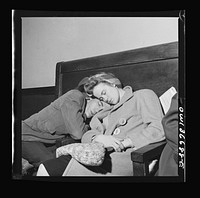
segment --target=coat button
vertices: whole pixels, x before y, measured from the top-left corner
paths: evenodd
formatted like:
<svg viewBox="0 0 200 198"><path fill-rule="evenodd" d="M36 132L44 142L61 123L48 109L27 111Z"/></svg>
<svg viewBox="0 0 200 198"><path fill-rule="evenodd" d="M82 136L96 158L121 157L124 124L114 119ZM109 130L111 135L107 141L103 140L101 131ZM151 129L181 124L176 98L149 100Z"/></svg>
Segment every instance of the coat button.
<svg viewBox="0 0 200 198"><path fill-rule="evenodd" d="M113 133L114 135L118 135L120 133L120 129L118 128L116 128Z"/></svg>
<svg viewBox="0 0 200 198"><path fill-rule="evenodd" d="M119 121L119 125L123 126L124 125L125 125L127 121L126 120L125 118L120 118Z"/></svg>

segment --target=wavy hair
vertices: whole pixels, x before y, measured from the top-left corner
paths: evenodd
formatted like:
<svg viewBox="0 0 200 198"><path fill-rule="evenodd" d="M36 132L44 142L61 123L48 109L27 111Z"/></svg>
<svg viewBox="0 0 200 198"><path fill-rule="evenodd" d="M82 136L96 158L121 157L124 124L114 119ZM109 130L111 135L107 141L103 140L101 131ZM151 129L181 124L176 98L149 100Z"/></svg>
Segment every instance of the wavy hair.
<svg viewBox="0 0 200 198"><path fill-rule="evenodd" d="M100 83L104 83L109 85L113 85L113 84L120 88L124 87L123 86L121 82L114 74L110 73L100 72L102 73L99 73L89 77L87 80L87 81L84 85L84 89L86 93L90 96L94 95L93 94L93 91L94 87Z"/></svg>

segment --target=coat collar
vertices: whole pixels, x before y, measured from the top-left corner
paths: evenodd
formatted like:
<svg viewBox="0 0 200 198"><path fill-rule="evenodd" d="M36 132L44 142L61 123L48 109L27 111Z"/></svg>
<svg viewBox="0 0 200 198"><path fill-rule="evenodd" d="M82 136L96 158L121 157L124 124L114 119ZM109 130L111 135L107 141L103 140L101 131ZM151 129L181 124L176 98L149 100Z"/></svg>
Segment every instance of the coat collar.
<svg viewBox="0 0 200 198"><path fill-rule="evenodd" d="M125 92L122 98L119 103L116 104L111 111L114 111L115 110L128 100L133 96L133 92L132 87L128 86L124 87L123 89Z"/></svg>
<svg viewBox="0 0 200 198"><path fill-rule="evenodd" d="M115 105L116 106L111 105L105 106L105 108L101 111L97 113L94 117L95 117L101 120L102 119L107 116L107 115L115 110L119 107L129 99L133 96L133 92L132 87L128 86L127 86L122 89L126 91L125 92L120 102Z"/></svg>

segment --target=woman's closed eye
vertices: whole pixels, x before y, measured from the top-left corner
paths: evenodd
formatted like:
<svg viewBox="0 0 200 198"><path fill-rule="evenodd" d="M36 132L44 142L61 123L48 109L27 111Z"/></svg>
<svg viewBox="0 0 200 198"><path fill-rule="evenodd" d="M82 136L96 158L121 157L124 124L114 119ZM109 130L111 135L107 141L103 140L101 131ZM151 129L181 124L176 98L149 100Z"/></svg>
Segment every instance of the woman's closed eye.
<svg viewBox="0 0 200 198"><path fill-rule="evenodd" d="M98 103L99 107L103 107L103 102L102 101L98 101Z"/></svg>
<svg viewBox="0 0 200 198"><path fill-rule="evenodd" d="M102 90L101 92L101 96L106 95L106 90Z"/></svg>
<svg viewBox="0 0 200 198"><path fill-rule="evenodd" d="M102 90L100 95L101 95L99 98L100 101L105 101L106 90Z"/></svg>

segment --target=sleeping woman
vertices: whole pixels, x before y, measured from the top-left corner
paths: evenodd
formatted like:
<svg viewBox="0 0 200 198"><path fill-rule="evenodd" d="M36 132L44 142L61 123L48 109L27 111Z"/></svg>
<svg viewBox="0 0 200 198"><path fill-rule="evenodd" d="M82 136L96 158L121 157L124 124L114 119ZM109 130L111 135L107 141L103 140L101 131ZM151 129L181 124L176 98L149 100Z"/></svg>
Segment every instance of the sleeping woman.
<svg viewBox="0 0 200 198"><path fill-rule="evenodd" d="M73 159L70 160L70 167L69 164L62 175L65 176L69 175L84 176L82 175L89 176L115 175L128 176L133 175L133 169L130 154L134 149L137 149L151 143L160 141L165 139L163 127L161 122L163 115L159 100L156 94L152 90L146 89L139 90L134 92L130 86L125 86L123 89L121 82L113 74L101 73L90 77L84 85L85 92L90 96L98 99L112 106L112 108L105 108L94 116L90 123L92 129L84 133L81 139L82 143L100 143L108 150L113 150L105 155L104 161L100 166L90 167L85 166ZM49 175L44 166L40 166L37 175Z"/></svg>

